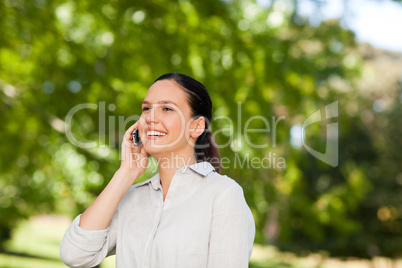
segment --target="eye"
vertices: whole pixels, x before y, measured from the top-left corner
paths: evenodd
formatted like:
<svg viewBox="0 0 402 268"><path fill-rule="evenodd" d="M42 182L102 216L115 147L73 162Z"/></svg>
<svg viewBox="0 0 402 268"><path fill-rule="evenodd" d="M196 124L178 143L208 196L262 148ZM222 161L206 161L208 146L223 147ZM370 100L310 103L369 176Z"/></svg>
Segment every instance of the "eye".
<svg viewBox="0 0 402 268"><path fill-rule="evenodd" d="M163 110L166 111L173 111L173 109L169 107L164 107Z"/></svg>
<svg viewBox="0 0 402 268"><path fill-rule="evenodd" d="M149 107L144 107L143 106L142 111L146 111L150 109Z"/></svg>

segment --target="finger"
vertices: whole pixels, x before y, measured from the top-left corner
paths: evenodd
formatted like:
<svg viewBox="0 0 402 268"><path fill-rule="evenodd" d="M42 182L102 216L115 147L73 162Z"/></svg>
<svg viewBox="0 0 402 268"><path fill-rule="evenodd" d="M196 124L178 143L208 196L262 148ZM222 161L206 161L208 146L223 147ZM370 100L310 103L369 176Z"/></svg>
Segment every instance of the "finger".
<svg viewBox="0 0 402 268"><path fill-rule="evenodd" d="M132 160L138 160L140 151L140 148L139 148L135 146L131 149L130 154L130 156Z"/></svg>

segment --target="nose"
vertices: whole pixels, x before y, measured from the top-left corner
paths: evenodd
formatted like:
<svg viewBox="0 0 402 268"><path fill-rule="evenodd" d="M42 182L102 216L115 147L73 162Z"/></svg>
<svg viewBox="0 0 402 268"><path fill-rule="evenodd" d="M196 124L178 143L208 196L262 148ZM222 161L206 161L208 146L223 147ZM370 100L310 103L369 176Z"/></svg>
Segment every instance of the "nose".
<svg viewBox="0 0 402 268"><path fill-rule="evenodd" d="M145 120L147 124L153 123L155 124L159 122L159 115L157 107L152 107L145 115Z"/></svg>

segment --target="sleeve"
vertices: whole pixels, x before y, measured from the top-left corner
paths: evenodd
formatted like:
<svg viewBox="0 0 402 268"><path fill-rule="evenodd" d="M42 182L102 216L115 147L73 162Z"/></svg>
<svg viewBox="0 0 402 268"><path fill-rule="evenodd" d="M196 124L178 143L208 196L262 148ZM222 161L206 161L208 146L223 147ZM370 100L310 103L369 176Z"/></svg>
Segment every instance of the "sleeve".
<svg viewBox="0 0 402 268"><path fill-rule="evenodd" d="M208 263L208 268L219 268L223 267L240 268L248 267L250 257L252 252L255 233L255 224L253 216L246 202L243 194L243 190L240 185L236 184L228 189L218 196L217 196L213 207L213 211L210 235Z"/></svg>
<svg viewBox="0 0 402 268"><path fill-rule="evenodd" d="M94 267L101 263L107 256L115 254L115 250L117 234L117 222L118 208L113 216L108 228L103 230L85 230L79 226L81 214L76 217L65 233L60 245L60 257L65 264L70 267Z"/></svg>

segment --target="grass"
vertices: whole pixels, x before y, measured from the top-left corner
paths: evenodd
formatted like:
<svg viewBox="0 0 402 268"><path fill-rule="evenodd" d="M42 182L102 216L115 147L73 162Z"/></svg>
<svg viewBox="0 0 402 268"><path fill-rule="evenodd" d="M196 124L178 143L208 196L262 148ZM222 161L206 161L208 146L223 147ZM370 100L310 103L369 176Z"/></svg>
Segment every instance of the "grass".
<svg viewBox="0 0 402 268"><path fill-rule="evenodd" d="M251 258L250 268L340 268L338 267L347 268L402 268L402 259L397 260L393 260L386 258L376 257L372 260L353 258L342 259L336 258L331 258L324 252L320 254L316 253L312 253L305 257L301 257L289 252L281 252L272 246L254 244L253 251Z"/></svg>
<svg viewBox="0 0 402 268"><path fill-rule="evenodd" d="M0 252L0 268L63 268L67 267L61 260L59 256L59 245L65 231L71 222L71 219L63 217L51 215L41 215L33 218L29 221L22 222L17 228L13 234L13 239L8 243L6 252ZM109 257L102 263L101 268L110 268L115 267L115 262L114 257Z"/></svg>
<svg viewBox="0 0 402 268"><path fill-rule="evenodd" d="M60 242L65 231L71 222L71 219L59 216L51 215L42 215L32 218L31 220L23 222L18 226L13 234L13 239L8 242L6 252L0 252L0 268L63 268L67 267L62 262L59 257L59 248ZM336 268L340 267L345 268L402 268L402 260L392 260L384 258L376 258L372 261L366 260L350 259L346 261L334 258L329 258L322 254L311 254L306 257L299 257L291 253L280 252L274 247L255 244L254 246L250 264L250 268ZM101 268L111 268L115 267L115 257L113 256L102 261Z"/></svg>

